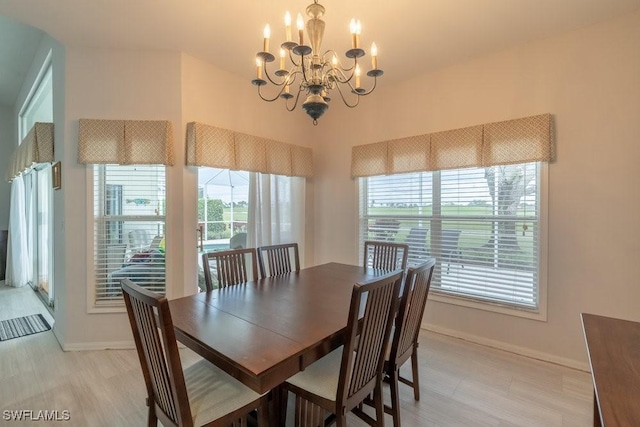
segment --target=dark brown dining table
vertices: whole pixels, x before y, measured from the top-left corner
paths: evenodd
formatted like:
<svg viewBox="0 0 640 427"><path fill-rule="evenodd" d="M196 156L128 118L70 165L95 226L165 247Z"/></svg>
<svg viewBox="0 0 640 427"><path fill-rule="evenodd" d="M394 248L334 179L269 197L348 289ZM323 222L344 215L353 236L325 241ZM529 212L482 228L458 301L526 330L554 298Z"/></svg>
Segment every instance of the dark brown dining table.
<svg viewBox="0 0 640 427"><path fill-rule="evenodd" d="M183 344L259 393L269 391L343 343L351 294L354 284L385 274L385 271L368 269L364 267L335 263L329 263L308 268L281 276L259 280L180 298L170 301L170 307L177 339Z"/></svg>
<svg viewBox="0 0 640 427"><path fill-rule="evenodd" d="M640 425L640 322L626 320L590 314L581 313L583 329L592 376L594 391L594 426L617 427L630 427Z"/></svg>

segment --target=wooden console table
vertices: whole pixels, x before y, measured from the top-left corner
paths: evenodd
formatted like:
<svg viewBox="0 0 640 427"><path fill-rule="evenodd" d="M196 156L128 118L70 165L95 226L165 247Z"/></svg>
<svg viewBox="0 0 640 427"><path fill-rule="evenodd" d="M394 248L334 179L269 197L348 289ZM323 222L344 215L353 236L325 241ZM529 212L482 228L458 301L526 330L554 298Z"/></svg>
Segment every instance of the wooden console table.
<svg viewBox="0 0 640 427"><path fill-rule="evenodd" d="M610 427L615 426L640 426L640 323L589 314L582 313L582 323L591 369L594 388L594 426Z"/></svg>

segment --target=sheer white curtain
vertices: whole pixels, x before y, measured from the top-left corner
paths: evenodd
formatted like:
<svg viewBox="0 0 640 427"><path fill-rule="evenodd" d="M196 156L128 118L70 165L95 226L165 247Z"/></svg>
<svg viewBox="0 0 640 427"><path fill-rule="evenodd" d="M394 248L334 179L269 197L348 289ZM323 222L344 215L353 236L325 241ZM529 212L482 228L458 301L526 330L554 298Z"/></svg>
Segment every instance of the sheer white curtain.
<svg viewBox="0 0 640 427"><path fill-rule="evenodd" d="M19 175L12 181L9 226L6 284L15 287L21 287L27 285L32 279L32 269L30 253L29 251L27 205L26 207L27 196L25 188L25 183L23 175Z"/></svg>
<svg viewBox="0 0 640 427"><path fill-rule="evenodd" d="M256 247L268 245L298 242L300 257L304 263L305 219L305 189L306 183L305 178L256 173L251 173L249 185L249 205L247 229L248 233L248 247Z"/></svg>

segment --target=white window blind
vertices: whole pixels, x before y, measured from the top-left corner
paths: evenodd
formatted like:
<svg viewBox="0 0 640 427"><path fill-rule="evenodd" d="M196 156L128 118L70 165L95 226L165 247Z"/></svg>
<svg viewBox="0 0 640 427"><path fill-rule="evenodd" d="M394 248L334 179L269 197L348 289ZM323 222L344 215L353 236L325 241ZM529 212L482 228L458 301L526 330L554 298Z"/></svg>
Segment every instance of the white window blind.
<svg viewBox="0 0 640 427"><path fill-rule="evenodd" d="M95 297L96 305L115 303L122 303L120 280L126 278L154 292L165 293L165 267L164 244L166 197L165 165L94 165L94 227Z"/></svg>
<svg viewBox="0 0 640 427"><path fill-rule="evenodd" d="M538 163L523 164L425 172L361 178L361 238L360 247L362 251L364 240L383 240L408 243L409 247L409 264L415 264L427 257L436 257L438 261L431 288L433 292L535 311L539 303L539 214L540 210L539 193L540 168Z"/></svg>

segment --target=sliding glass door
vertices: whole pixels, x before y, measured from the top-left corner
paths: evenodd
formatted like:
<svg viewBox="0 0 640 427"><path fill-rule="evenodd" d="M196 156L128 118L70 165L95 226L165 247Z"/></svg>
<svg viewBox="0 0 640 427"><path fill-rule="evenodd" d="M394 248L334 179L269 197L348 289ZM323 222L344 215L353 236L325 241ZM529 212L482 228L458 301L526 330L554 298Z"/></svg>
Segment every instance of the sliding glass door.
<svg viewBox="0 0 640 427"><path fill-rule="evenodd" d="M52 166L48 163L41 163L36 165L25 174L25 202L27 222L27 239L32 267L31 281L32 285L39 293L46 305L53 306L53 228L53 207ZM53 103L51 53L50 51L33 86L31 95L26 100L19 113L19 139L23 140L36 122L53 122Z"/></svg>
<svg viewBox="0 0 640 427"><path fill-rule="evenodd" d="M52 173L50 164L45 164L40 168L33 171L34 177L33 181L35 189L33 193L34 207L33 206L34 218L33 222L34 238L33 250L34 260L34 285L45 301L50 305L53 301L53 289L52 282L53 274L52 269L53 263L52 212Z"/></svg>

